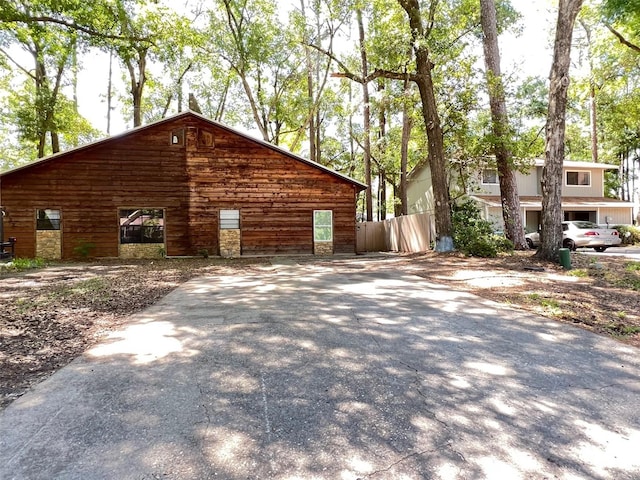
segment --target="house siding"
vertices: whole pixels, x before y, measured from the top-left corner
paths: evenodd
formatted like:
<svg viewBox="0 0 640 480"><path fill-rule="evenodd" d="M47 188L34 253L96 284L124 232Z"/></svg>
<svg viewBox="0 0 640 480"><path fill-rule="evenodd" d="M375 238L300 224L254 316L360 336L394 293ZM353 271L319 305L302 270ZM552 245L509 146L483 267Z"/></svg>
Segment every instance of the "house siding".
<svg viewBox="0 0 640 480"><path fill-rule="evenodd" d="M604 197L604 171L600 170L584 168L565 167L563 170L563 182L562 195L572 197L576 196L591 197ZM591 180L591 186L574 186L566 185L566 171L586 171L590 172Z"/></svg>
<svg viewBox="0 0 640 480"><path fill-rule="evenodd" d="M541 177L542 169L535 167L531 169L530 174L525 174L521 172L517 172L518 195L522 196L530 196L541 195Z"/></svg>
<svg viewBox="0 0 640 480"><path fill-rule="evenodd" d="M566 161L563 168L562 206L564 216L568 218L587 217L593 221L604 223L607 216L612 218L612 224L633 224L633 204L604 197L604 182L605 170L615 169L615 166L585 162ZM542 160L537 160L528 173L516 172L516 177L524 225L527 231L535 231L539 228L542 203L541 180L543 167ZM477 172L469 183L467 194L478 200L483 217L491 222L496 230L502 229L503 225L499 185L482 185L482 172ZM408 196L410 212L431 212L433 196L428 165L424 165L419 169L414 170L409 177ZM566 186L566 171L591 171L591 184L587 186Z"/></svg>
<svg viewBox="0 0 640 480"><path fill-rule="evenodd" d="M633 214L631 210L627 208L603 208L605 207L599 209L599 214L598 223L603 224L607 223L607 217L610 217L610 225L628 225L633 223Z"/></svg>
<svg viewBox="0 0 640 480"><path fill-rule="evenodd" d="M434 211L432 182L429 168L425 166L417 170L416 170L407 186L407 197L410 213L424 213L428 212L432 213Z"/></svg>
<svg viewBox="0 0 640 480"><path fill-rule="evenodd" d="M16 256L36 257L35 236L35 211L39 208L54 208L62 211L62 258L73 258L77 247L89 243L94 244L93 254L102 257L117 257L119 253L119 237L118 208L164 208L171 219L172 228L166 231L166 249L181 254L185 254L188 192L184 148L169 146L169 133L165 128L139 131L87 149L61 156L3 176L2 181L2 201L9 215L5 219L5 233L17 237Z"/></svg>
<svg viewBox="0 0 640 480"><path fill-rule="evenodd" d="M522 196L540 195L539 182L532 181L533 171L532 169L532 174L526 175L520 172L516 172L516 181L518 189L518 194ZM499 184L483 184L481 174L476 179L478 186L478 192L474 192L483 195L491 195L500 196L500 188Z"/></svg>

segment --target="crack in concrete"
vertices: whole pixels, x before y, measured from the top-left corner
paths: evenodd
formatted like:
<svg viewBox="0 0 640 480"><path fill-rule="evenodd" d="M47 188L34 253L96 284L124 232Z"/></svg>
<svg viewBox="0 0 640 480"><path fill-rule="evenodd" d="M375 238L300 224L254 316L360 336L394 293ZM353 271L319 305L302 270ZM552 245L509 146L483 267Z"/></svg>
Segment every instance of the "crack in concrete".
<svg viewBox="0 0 640 480"><path fill-rule="evenodd" d="M44 429L52 423L65 408L64 406L59 408L56 412L45 421L36 432L31 435L30 439L15 452L9 459L6 463L6 465L12 464L15 459L24 451L25 451Z"/></svg>
<svg viewBox="0 0 640 480"><path fill-rule="evenodd" d="M431 449L414 452L404 456L395 462L384 468L379 469L358 478L357 480L363 480L370 479L378 475L384 474L388 472L392 469L401 464L413 458L421 456L427 454L439 452L443 449L450 449L450 442L437 446Z"/></svg>
<svg viewBox="0 0 640 480"><path fill-rule="evenodd" d="M210 413L208 407L204 401L202 404L201 402L201 406L203 409L206 420L205 424L210 425L211 421ZM201 384L198 383L197 386L198 389L200 394L200 397L203 398L205 397L205 393Z"/></svg>
<svg viewBox="0 0 640 480"><path fill-rule="evenodd" d="M272 440L272 431L271 424L269 416L269 411L267 398L265 378L263 372L260 377L261 383L261 390L263 409L265 424L265 431L267 435L267 440L269 444Z"/></svg>
<svg viewBox="0 0 640 480"><path fill-rule="evenodd" d="M450 438L446 443L439 445L434 448L412 453L403 457L397 461L385 468L380 469L366 475L357 479L364 480L372 478L377 475L386 473L398 465L412 458L423 455L440 451L444 449L448 449L463 462L467 462L466 458L463 453L453 448L453 438ZM421 379L420 370L412 365L392 357L391 355L386 355L387 359L392 362L396 362L403 366L412 372L414 377L413 382L415 385L415 389L419 396L425 400L425 405L429 397L420 389ZM446 422L438 418L436 413L427 409L425 412L427 416L435 421L443 427L449 437L453 437L453 431L450 425ZM366 330L362 320L357 314L354 309L350 309L351 316L359 326ZM366 333L380 349L382 345L373 334Z"/></svg>
<svg viewBox="0 0 640 480"><path fill-rule="evenodd" d="M349 309L351 315L358 325L364 329L368 337L375 343L378 348L381 348L381 344L375 336L368 332L368 327L366 327L363 323L361 318L357 315L356 311L352 308ZM389 358L388 354L387 357Z"/></svg>

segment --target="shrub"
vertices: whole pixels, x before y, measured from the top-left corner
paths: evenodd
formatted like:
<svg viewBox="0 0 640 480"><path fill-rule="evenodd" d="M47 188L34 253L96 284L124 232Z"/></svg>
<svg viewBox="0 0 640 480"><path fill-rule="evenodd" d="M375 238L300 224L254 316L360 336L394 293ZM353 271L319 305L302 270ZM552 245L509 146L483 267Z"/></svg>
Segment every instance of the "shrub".
<svg viewBox="0 0 640 480"><path fill-rule="evenodd" d="M495 242L498 252L509 252L513 251L514 245L512 241L501 235L492 235L492 240Z"/></svg>
<svg viewBox="0 0 640 480"><path fill-rule="evenodd" d="M87 241L83 239L79 239L77 245L73 249L75 256L83 259L87 259L91 256L93 251L96 247L95 243Z"/></svg>
<svg viewBox="0 0 640 480"><path fill-rule="evenodd" d="M457 249L469 255L488 258L496 257L498 253L512 251L513 249L513 243L504 237L493 233L493 228L491 223L481 218L480 211L474 200L467 200L459 204L454 204L452 210L453 235L455 244Z"/></svg>
<svg viewBox="0 0 640 480"><path fill-rule="evenodd" d="M28 258L15 258L6 266L7 270L20 271L39 268L45 266L45 261L41 258L30 259Z"/></svg>
<svg viewBox="0 0 640 480"><path fill-rule="evenodd" d="M640 227L629 225L618 225L613 227L618 231L623 245L631 245L640 244Z"/></svg>
<svg viewBox="0 0 640 480"><path fill-rule="evenodd" d="M495 243L487 236L481 236L470 241L466 248L465 253L475 256L486 258L492 258L497 257L498 250Z"/></svg>

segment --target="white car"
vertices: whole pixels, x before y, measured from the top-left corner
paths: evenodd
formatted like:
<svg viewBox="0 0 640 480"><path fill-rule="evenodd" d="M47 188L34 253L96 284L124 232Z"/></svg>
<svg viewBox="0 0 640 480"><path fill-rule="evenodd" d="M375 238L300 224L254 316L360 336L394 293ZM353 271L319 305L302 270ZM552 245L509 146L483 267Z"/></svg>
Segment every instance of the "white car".
<svg viewBox="0 0 640 480"><path fill-rule="evenodd" d="M580 247L594 248L597 252L604 252L608 247L620 245L621 239L617 230L608 228L603 228L592 222L586 221L562 221L563 237L563 247L574 251ZM530 248L537 248L540 244L540 236L538 232L534 232L525 235L526 240Z"/></svg>
<svg viewBox="0 0 640 480"><path fill-rule="evenodd" d="M533 232L525 234L525 239L530 249L537 248L540 244L540 236L539 232Z"/></svg>

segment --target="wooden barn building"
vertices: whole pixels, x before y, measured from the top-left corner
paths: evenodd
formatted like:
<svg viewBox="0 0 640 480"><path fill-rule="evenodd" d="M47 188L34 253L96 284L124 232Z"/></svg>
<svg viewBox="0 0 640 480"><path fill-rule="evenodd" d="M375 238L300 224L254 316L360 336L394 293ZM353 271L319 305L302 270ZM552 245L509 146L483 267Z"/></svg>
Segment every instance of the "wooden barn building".
<svg viewBox="0 0 640 480"><path fill-rule="evenodd" d="M0 174L0 204L4 212L3 222L4 238L16 237L15 256L70 259L86 256L95 257L146 258L155 256L313 254L354 253L356 240L356 196L366 185L273 145L253 138L191 111L187 111L100 141L54 155Z"/></svg>

